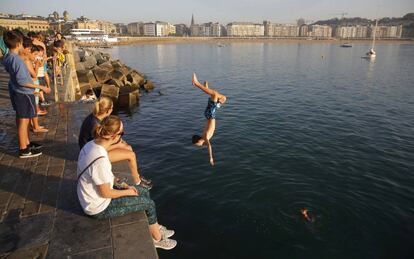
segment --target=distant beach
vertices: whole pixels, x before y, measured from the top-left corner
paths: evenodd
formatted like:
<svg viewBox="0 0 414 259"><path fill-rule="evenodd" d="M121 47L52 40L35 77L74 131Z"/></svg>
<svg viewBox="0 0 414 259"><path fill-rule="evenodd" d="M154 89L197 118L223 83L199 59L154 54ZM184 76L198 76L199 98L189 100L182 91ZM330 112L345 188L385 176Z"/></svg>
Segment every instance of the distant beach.
<svg viewBox="0 0 414 259"><path fill-rule="evenodd" d="M244 38L222 37L219 38L215 37L118 37L119 41L112 45L124 45L147 44L175 44L210 43L219 43L223 44L236 43L280 43L284 44L289 43L310 43L308 44L321 43L340 44L346 41L356 44L364 44L369 43L372 39L358 39L350 40L328 39L320 39L298 38L262 38L250 37ZM376 43L395 44L414 44L414 39L379 39Z"/></svg>

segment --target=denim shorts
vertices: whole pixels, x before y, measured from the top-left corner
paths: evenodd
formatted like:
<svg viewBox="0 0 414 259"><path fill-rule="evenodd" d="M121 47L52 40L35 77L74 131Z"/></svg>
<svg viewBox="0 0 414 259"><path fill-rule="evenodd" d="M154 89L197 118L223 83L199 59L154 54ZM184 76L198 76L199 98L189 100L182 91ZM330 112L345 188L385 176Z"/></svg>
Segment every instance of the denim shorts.
<svg viewBox="0 0 414 259"><path fill-rule="evenodd" d="M33 118L37 116L35 105L35 98L33 94L24 94L13 91L11 91L10 96L13 107L16 112L16 117L19 118Z"/></svg>

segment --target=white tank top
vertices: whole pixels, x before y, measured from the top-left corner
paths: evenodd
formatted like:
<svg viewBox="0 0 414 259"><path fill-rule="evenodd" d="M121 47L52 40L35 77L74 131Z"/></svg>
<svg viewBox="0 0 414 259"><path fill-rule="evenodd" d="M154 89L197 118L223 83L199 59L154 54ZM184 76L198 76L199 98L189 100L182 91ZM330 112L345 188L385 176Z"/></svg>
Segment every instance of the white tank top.
<svg viewBox="0 0 414 259"><path fill-rule="evenodd" d="M45 75L45 67L43 63L38 69L37 76L38 77L44 77Z"/></svg>

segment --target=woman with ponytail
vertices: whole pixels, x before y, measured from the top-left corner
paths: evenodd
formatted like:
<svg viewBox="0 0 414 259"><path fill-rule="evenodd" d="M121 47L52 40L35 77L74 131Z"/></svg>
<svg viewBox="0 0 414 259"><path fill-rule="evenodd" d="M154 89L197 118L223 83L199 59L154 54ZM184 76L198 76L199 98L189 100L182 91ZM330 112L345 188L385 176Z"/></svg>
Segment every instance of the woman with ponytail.
<svg viewBox="0 0 414 259"><path fill-rule="evenodd" d="M103 219L121 216L132 212L141 211L145 211L148 219L150 232L154 241L155 247L166 249L171 249L175 247L177 242L169 238L174 234L174 230L169 230L165 227L157 223L157 219L155 205L154 201L150 199L150 195L148 189L138 185L131 186L124 184L121 189L113 189L115 176L114 178L108 152L111 146L119 141L124 132L123 124L117 116L109 116L102 120L95 130L95 140L89 142L81 149L78 160L77 167L77 174L78 178L77 189L78 198L83 209L86 214L98 219Z"/></svg>
<svg viewBox="0 0 414 259"><path fill-rule="evenodd" d="M98 125L113 112L113 103L111 99L107 97L101 97L94 104L93 112L86 117L83 122L81 126L78 142L80 149L86 144L94 139L95 130ZM150 189L152 188L152 184L151 180L145 178L140 175L138 170L137 161L136 155L131 146L124 141L120 138L118 142L111 145L108 149L109 158L112 163L123 161L127 161L135 184L139 184L144 187Z"/></svg>
<svg viewBox="0 0 414 259"><path fill-rule="evenodd" d="M111 99L107 97L102 97L94 103L93 112L86 117L82 124L79 136L78 142L80 149L89 141L93 140L95 127L105 118L109 116L112 112L113 108L113 103Z"/></svg>

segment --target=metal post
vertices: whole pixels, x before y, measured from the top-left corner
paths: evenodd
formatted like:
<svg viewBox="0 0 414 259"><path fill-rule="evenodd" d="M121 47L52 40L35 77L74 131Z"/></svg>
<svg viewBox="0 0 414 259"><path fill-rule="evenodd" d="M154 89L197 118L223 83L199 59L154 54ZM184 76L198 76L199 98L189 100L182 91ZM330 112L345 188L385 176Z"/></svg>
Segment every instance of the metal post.
<svg viewBox="0 0 414 259"><path fill-rule="evenodd" d="M53 69L53 76L54 88L54 92L55 102L57 103L59 101L57 84L56 67L56 62L55 58L52 59L53 63L52 61Z"/></svg>

